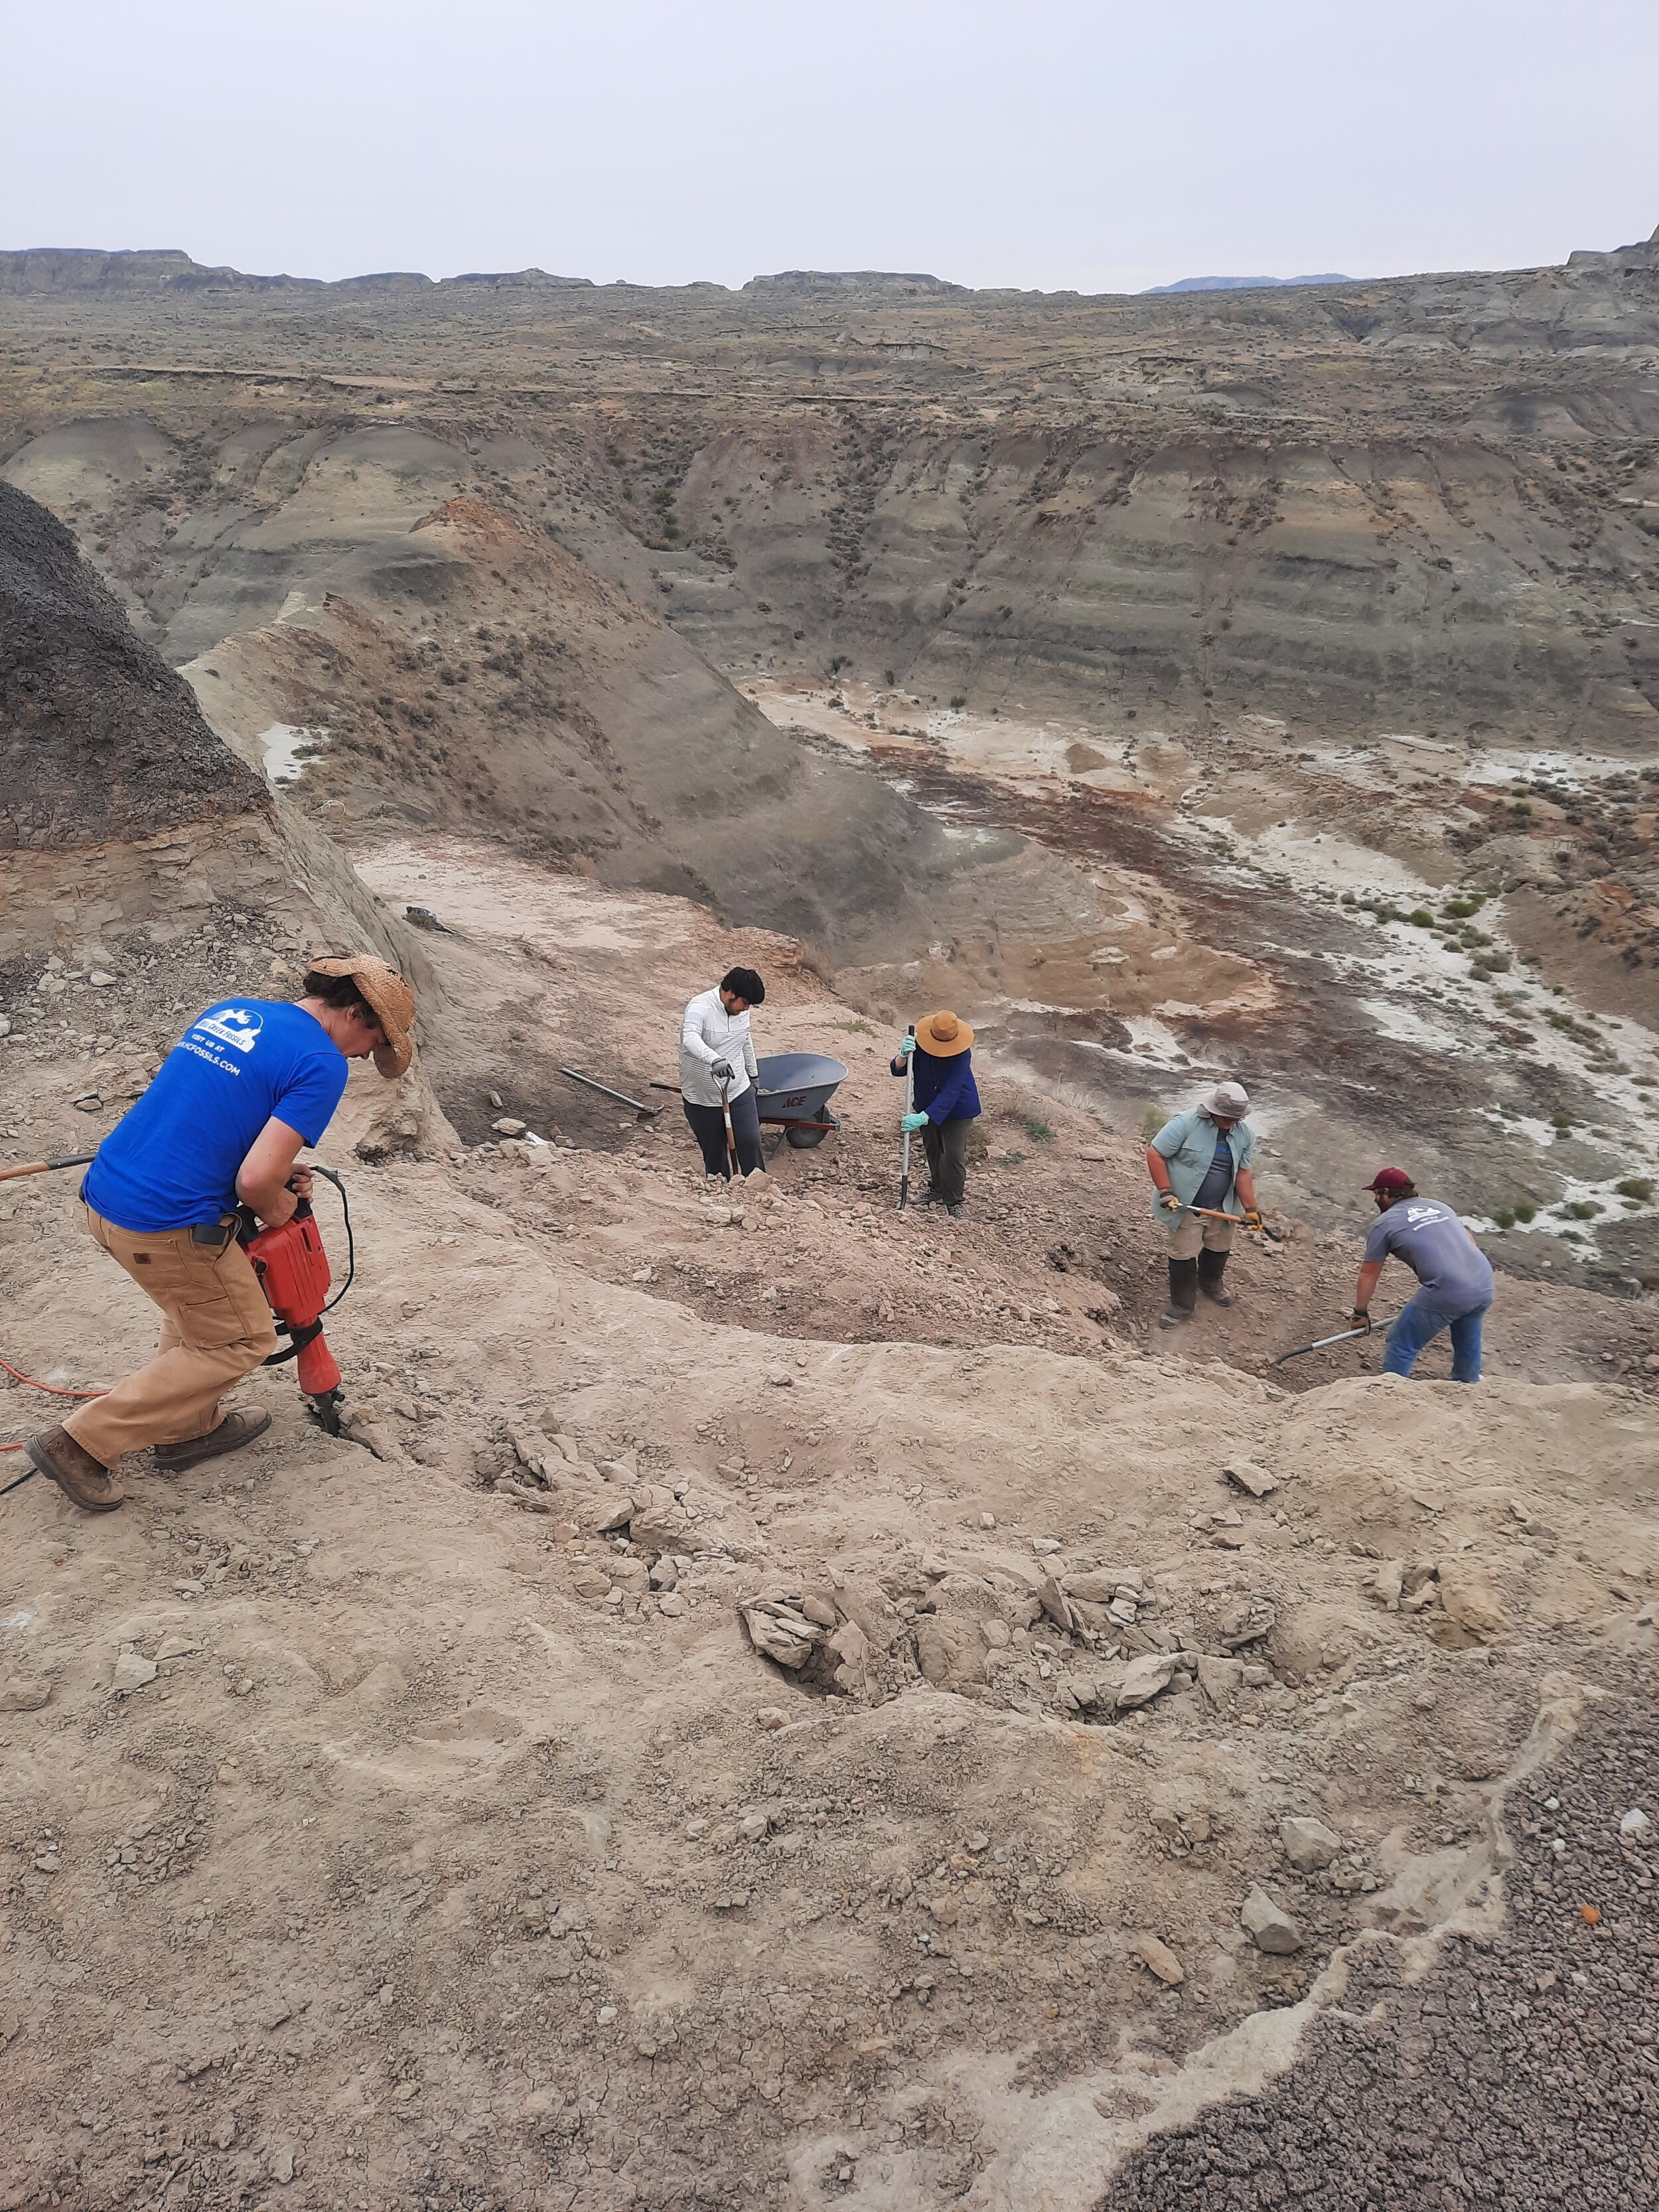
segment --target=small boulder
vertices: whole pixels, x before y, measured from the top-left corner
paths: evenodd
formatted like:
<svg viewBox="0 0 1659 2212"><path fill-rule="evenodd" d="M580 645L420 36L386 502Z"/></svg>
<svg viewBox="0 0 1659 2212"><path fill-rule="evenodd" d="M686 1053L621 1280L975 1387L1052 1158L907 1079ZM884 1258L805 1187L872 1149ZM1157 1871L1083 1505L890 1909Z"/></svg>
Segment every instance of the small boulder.
<svg viewBox="0 0 1659 2212"><path fill-rule="evenodd" d="M1150 1701L1168 1687L1176 1664L1175 1655L1155 1652L1144 1655L1130 1662L1117 1692L1115 1703L1119 1711L1133 1710Z"/></svg>
<svg viewBox="0 0 1659 2212"><path fill-rule="evenodd" d="M1292 1918L1281 1909L1259 1885L1252 1889L1241 1909L1240 1922L1260 1951L1273 1955L1287 1955L1301 1948L1304 1938Z"/></svg>
<svg viewBox="0 0 1659 2212"><path fill-rule="evenodd" d="M120 1653L116 1662L112 1680L112 1688L118 1694L127 1695L148 1685L155 1679L158 1670L155 1662L132 1650L126 1650Z"/></svg>
<svg viewBox="0 0 1659 2212"><path fill-rule="evenodd" d="M1234 1657L1224 1658L1200 1653L1197 1657L1197 1675L1200 1686L1211 1704L1217 1706L1226 1705L1243 1686L1244 1663Z"/></svg>
<svg viewBox="0 0 1659 2212"><path fill-rule="evenodd" d="M1446 1558L1439 1563L1439 1587L1442 1607L1449 1620L1481 1642L1491 1642L1502 1634L1508 1622L1500 1598L1484 1572L1465 1558Z"/></svg>
<svg viewBox="0 0 1659 2212"><path fill-rule="evenodd" d="M1179 1960L1169 1947L1150 1932L1141 1931L1129 1938L1129 1948L1158 1979L1167 1986L1177 1988L1185 1979L1185 1972Z"/></svg>
<svg viewBox="0 0 1659 2212"><path fill-rule="evenodd" d="M755 1649L793 1672L805 1665L819 1639L811 1623L781 1603L773 1605L752 1605L743 1608L743 1616Z"/></svg>
<svg viewBox="0 0 1659 2212"><path fill-rule="evenodd" d="M1310 1816L1294 1816L1281 1820L1279 1832L1281 1847L1291 1865L1301 1873L1320 1871L1332 1863L1342 1847L1340 1837L1316 1819Z"/></svg>
<svg viewBox="0 0 1659 2212"><path fill-rule="evenodd" d="M1379 1601L1391 1610L1398 1610L1402 1595L1406 1566L1403 1559L1391 1559L1382 1563L1378 1568L1373 1582L1372 1593Z"/></svg>

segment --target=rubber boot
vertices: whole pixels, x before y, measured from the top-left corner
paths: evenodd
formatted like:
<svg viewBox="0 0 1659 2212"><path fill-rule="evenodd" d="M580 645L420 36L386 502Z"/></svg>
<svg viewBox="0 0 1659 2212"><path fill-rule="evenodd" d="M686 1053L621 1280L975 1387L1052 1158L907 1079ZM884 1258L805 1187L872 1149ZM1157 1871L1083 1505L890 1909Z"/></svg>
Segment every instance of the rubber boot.
<svg viewBox="0 0 1659 2212"><path fill-rule="evenodd" d="M1195 1310L1199 1277L1199 1264L1196 1259L1172 1259L1168 1261L1170 1287L1168 1308L1159 1322L1162 1328L1171 1328L1189 1322Z"/></svg>
<svg viewBox="0 0 1659 2212"><path fill-rule="evenodd" d="M1230 1307L1233 1302L1231 1294L1224 1288L1223 1279L1229 1255L1226 1251L1206 1248L1200 1251L1198 1259L1198 1287L1207 1300L1221 1307Z"/></svg>

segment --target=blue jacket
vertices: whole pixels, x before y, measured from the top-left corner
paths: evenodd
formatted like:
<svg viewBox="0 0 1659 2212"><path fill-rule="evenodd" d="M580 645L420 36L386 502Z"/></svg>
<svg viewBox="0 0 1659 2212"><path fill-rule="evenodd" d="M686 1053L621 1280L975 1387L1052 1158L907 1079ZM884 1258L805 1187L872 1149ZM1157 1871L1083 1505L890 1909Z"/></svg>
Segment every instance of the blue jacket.
<svg viewBox="0 0 1659 2212"><path fill-rule="evenodd" d="M918 1044L914 1054L915 1110L927 1112L933 1123L940 1124L951 1120L977 1118L982 1111L971 1067L971 1049L950 1057L929 1054ZM902 1057L896 1057L890 1065L890 1073L902 1078L905 1068Z"/></svg>

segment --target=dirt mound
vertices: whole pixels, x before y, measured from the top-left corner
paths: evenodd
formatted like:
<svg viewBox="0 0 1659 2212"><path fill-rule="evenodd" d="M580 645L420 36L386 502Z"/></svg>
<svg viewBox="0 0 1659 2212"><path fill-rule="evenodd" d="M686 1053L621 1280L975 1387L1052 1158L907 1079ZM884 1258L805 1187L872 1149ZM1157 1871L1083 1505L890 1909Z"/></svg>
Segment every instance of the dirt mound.
<svg viewBox="0 0 1659 2212"><path fill-rule="evenodd" d="M0 483L0 847L66 848L148 835L186 822L269 810L269 797L259 780L214 736L189 686L136 635L115 597L81 556L72 534L46 509L9 484Z"/></svg>

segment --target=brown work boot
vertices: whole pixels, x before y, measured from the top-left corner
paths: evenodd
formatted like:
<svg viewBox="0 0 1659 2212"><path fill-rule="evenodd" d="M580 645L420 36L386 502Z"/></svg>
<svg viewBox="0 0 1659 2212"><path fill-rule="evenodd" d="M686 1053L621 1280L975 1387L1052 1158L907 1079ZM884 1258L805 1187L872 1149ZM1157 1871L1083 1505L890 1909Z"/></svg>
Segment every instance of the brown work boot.
<svg viewBox="0 0 1659 2212"><path fill-rule="evenodd" d="M210 1459L235 1450L264 1433L270 1427L270 1414L264 1410L250 1412L234 1411L227 1413L214 1428L203 1436L155 1449L155 1460L157 1471L171 1474L184 1471Z"/></svg>
<svg viewBox="0 0 1659 2212"><path fill-rule="evenodd" d="M37 1470L52 1480L73 1503L84 1510L99 1512L114 1510L123 1503L125 1492L106 1465L83 1449L62 1425L55 1425L27 1441L26 1453Z"/></svg>

